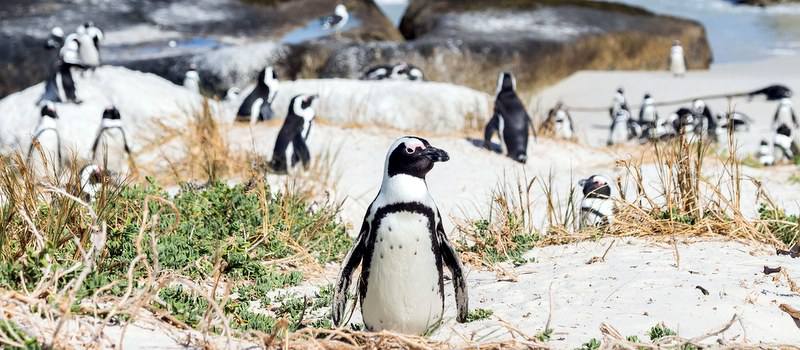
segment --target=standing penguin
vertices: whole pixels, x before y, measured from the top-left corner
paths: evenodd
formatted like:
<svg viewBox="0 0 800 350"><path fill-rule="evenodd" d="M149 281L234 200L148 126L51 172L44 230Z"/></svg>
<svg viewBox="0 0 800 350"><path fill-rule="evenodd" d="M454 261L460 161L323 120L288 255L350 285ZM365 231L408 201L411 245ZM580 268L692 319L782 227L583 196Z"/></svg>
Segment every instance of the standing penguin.
<svg viewBox="0 0 800 350"><path fill-rule="evenodd" d="M66 63L85 69L91 69L100 65L100 57L99 52L93 38L88 33L73 33L67 36L60 51L61 60Z"/></svg>
<svg viewBox="0 0 800 350"><path fill-rule="evenodd" d="M85 23L77 28L76 33L86 35L91 38L96 51L99 53L100 46L100 42L103 40L104 36L103 31L92 22L90 21Z"/></svg>
<svg viewBox="0 0 800 350"><path fill-rule="evenodd" d="M200 94L200 77L198 72L193 68L185 72L183 83L184 88L196 93Z"/></svg>
<svg viewBox="0 0 800 350"><path fill-rule="evenodd" d="M657 128L661 122L652 97L649 93L645 93L642 105L639 114L639 123L642 127L643 131L643 135L652 138L658 138L664 131Z"/></svg>
<svg viewBox="0 0 800 350"><path fill-rule="evenodd" d="M274 114L271 105L277 93L279 83L275 72L270 65L260 71L257 82L254 88L243 101L237 113L237 121L246 121L252 124L258 121L271 120Z"/></svg>
<svg viewBox="0 0 800 350"><path fill-rule="evenodd" d="M60 171L62 164L62 158L60 136L57 125L58 115L53 104L48 101L42 107L40 111L41 117L33 135L27 156L27 163L37 176L44 176L51 173L50 170L55 170L56 174Z"/></svg>
<svg viewBox="0 0 800 350"><path fill-rule="evenodd" d="M612 105L609 111L610 115L612 119L613 119L620 114L617 113L621 110L629 111L625 96L624 95L624 89L621 87L616 90L616 92L612 100Z"/></svg>
<svg viewBox="0 0 800 350"><path fill-rule="evenodd" d="M349 14L346 7L342 4L339 4L335 7L334 14L326 16L321 19L323 29L328 30L332 29L338 33L342 29L345 27L349 19Z"/></svg>
<svg viewBox="0 0 800 350"><path fill-rule="evenodd" d="M800 128L796 115L793 109L791 99L787 98L782 98L777 109L773 119L773 127L783 124L792 125L795 129Z"/></svg>
<svg viewBox="0 0 800 350"><path fill-rule="evenodd" d="M618 109L613 119L610 127L609 138L606 145L610 146L627 142L634 138L639 138L642 132L641 128L637 122L631 118L630 112L626 109Z"/></svg>
<svg viewBox="0 0 800 350"><path fill-rule="evenodd" d="M444 281L443 266L450 270L455 291L458 322L465 322L468 312L468 298L465 278L459 256L445 234L440 213L429 192L425 177L437 162L449 161L449 156L445 151L432 146L425 139L408 136L396 140L388 150L385 162L382 182L378 195L368 208L357 239L353 247L344 260L334 294L332 310L333 325L340 326L347 322L346 305L353 273L358 266L362 266L357 291L364 323L369 331L387 330L412 334L422 334L440 322L444 311Z"/></svg>
<svg viewBox="0 0 800 350"><path fill-rule="evenodd" d="M92 158L95 164L99 165L105 170L116 175L126 175L129 171L129 165L132 160L130 148L126 136L119 111L113 107L109 107L103 113L101 123L93 143L92 150Z"/></svg>
<svg viewBox="0 0 800 350"><path fill-rule="evenodd" d="M47 40L45 44L45 49L60 49L64 43L65 37L65 33L61 27L53 27Z"/></svg>
<svg viewBox="0 0 800 350"><path fill-rule="evenodd" d="M800 154L797 143L794 138L792 130L787 124L781 124L777 129L775 133L773 142L774 146L775 162L779 162L783 160L793 163Z"/></svg>
<svg viewBox="0 0 800 350"><path fill-rule="evenodd" d="M579 186L582 186L583 198L580 204L580 228L583 229L589 227L596 227L608 225L613 222L614 208L614 203L611 197L611 190L608 179L600 175L592 175L592 176L579 182Z"/></svg>
<svg viewBox="0 0 800 350"><path fill-rule="evenodd" d="M79 104L83 102L78 98L76 86L73 76L73 69L74 65L68 64L60 61L56 69L45 82L45 91L40 101L45 101L67 103L74 103Z"/></svg>
<svg viewBox="0 0 800 350"><path fill-rule="evenodd" d="M562 102L559 101L555 107L549 111L548 116L544 123L544 125L552 130L553 134L556 138L566 139L568 140L573 138L574 134L574 124L570 114L564 107Z"/></svg>
<svg viewBox="0 0 800 350"><path fill-rule="evenodd" d="M310 162L310 155L307 143L308 138L315 115L313 104L318 97L317 95L298 95L292 98L286 118L278 134L275 144L272 159L269 164L270 169L275 173L284 174L290 171L298 162L302 162L303 167L307 168Z"/></svg>
<svg viewBox="0 0 800 350"><path fill-rule="evenodd" d="M503 72L498 76L497 92L494 109L494 113L492 117L485 127L484 138L484 147L490 150L491 144L491 139L496 131L499 135L503 152L511 158L519 162L524 164L527 160L528 129L533 127L529 116L522 102L517 95L515 91L516 84L513 75L508 72Z"/></svg>
<svg viewBox="0 0 800 350"><path fill-rule="evenodd" d="M671 48L670 55L670 70L673 75L677 77L681 77L685 74L686 70L685 60L684 55L684 51L679 40L675 40Z"/></svg>

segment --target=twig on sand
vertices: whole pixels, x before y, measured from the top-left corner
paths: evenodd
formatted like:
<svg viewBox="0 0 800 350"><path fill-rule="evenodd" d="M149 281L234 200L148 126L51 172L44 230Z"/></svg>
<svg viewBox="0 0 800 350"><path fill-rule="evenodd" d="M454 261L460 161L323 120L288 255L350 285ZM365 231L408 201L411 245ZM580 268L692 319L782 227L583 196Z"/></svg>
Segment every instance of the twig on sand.
<svg viewBox="0 0 800 350"><path fill-rule="evenodd" d="M606 249L604 253L601 257L596 257L598 256L593 257L588 261L586 263L587 265L599 262L605 262L605 259L610 250L613 246L616 241L616 239L614 239L609 245Z"/></svg>
<svg viewBox="0 0 800 350"><path fill-rule="evenodd" d="M797 321L800 321L800 310L798 310L787 304L780 304L779 309L787 314Z"/></svg>
<svg viewBox="0 0 800 350"><path fill-rule="evenodd" d="M676 263L675 264L676 269L680 269L680 256L677 244L677 238L675 237L674 236L672 241Z"/></svg>
<svg viewBox="0 0 800 350"><path fill-rule="evenodd" d="M605 323L601 323L600 331L603 336L603 341L605 348L612 349L656 349L673 348L678 349L685 348L688 344L700 348L704 346L700 343L709 338L723 333L729 329L739 318L738 314L734 314L732 318L722 327L718 329L690 339L684 338L677 336L667 336L659 339L652 344L630 341L613 327ZM735 344L723 345L719 349L737 349L758 348L758 347L743 343L737 343Z"/></svg>

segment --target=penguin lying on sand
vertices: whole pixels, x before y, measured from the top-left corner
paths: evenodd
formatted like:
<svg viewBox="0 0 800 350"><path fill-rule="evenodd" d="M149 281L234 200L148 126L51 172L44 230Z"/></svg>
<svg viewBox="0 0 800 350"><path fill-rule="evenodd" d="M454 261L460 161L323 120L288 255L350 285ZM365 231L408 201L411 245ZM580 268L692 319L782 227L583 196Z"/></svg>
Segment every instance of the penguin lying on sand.
<svg viewBox="0 0 800 350"><path fill-rule="evenodd" d="M304 168L308 168L310 161L310 154L307 143L315 113L313 106L314 101L318 99L318 95L297 95L291 100L287 116L278 134L275 144L272 159L269 164L269 168L273 172L281 174L285 174L294 168L301 161Z"/></svg>
<svg viewBox="0 0 800 350"><path fill-rule="evenodd" d="M527 148L529 132L529 127L535 133L531 120L522 102L515 92L516 83L512 73L504 72L499 75L493 116L486 125L484 133L484 146L489 150L492 144L491 140L495 132L499 135L504 154L521 163L525 163L527 159Z"/></svg>
<svg viewBox="0 0 800 350"><path fill-rule="evenodd" d="M442 218L436 205L428 190L426 175L433 168L435 163L449 161L449 156L445 151L431 146L429 142L420 138L408 136L396 140L389 149L385 161L382 183L378 195L368 208L358 236L352 248L345 258L335 289L332 308L332 319L335 326L341 326L348 322L346 307L353 273L361 265L361 274L358 280L357 296L366 328L371 331L385 330L411 334L423 334L441 321L445 306L444 266L450 271L454 287L458 322L465 322L468 314L468 296L465 276L458 254L449 241L442 224Z"/></svg>

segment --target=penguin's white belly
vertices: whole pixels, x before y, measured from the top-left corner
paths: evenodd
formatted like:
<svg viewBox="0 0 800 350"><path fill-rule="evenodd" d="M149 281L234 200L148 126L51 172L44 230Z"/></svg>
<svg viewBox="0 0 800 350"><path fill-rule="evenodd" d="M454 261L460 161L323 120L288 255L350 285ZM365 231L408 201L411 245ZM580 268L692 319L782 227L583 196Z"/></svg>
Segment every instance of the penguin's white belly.
<svg viewBox="0 0 800 350"><path fill-rule="evenodd" d="M258 117L260 116L261 107L264 101L263 98L259 98L255 100L251 106L250 115L250 124L254 124L258 121Z"/></svg>
<svg viewBox="0 0 800 350"><path fill-rule="evenodd" d="M436 262L432 249L427 217L417 213L397 212L388 214L380 223L376 231L375 244L369 272L367 291L362 304L362 314L365 325L372 330L390 330L410 334L422 334L441 319L443 310L442 298L439 293L439 276L436 266Z"/></svg>
<svg viewBox="0 0 800 350"><path fill-rule="evenodd" d="M128 161L128 156L125 150L125 146L122 133L117 129L112 129L103 131L97 146L94 156L94 163L109 171L118 175L123 175L127 174L129 170Z"/></svg>
<svg viewBox="0 0 800 350"><path fill-rule="evenodd" d="M791 113L791 109L785 107L781 107L778 112L777 114L778 114L776 119L773 124L773 128L778 126L782 124L791 125L793 126L794 124L792 120Z"/></svg>
<svg viewBox="0 0 800 350"><path fill-rule="evenodd" d="M686 69L684 59L684 57L682 53L672 53L671 56L671 72L674 74L681 74L685 73Z"/></svg>
<svg viewBox="0 0 800 350"><path fill-rule="evenodd" d="M581 203L581 221L580 219L581 228L592 227L596 227L605 224L609 224L613 223L613 215L614 203L612 199L592 198L584 198Z"/></svg>
<svg viewBox="0 0 800 350"><path fill-rule="evenodd" d="M498 115L498 132L500 140L501 150L502 154L508 154L504 135L505 125L504 119L502 115Z"/></svg>
<svg viewBox="0 0 800 350"><path fill-rule="evenodd" d="M55 130L45 130L34 140L31 142L38 142L39 146L37 147L33 146L30 155L29 165L37 176L45 176L53 173L53 169L60 170L59 156L58 158L59 147L58 136Z"/></svg>
<svg viewBox="0 0 800 350"><path fill-rule="evenodd" d="M611 131L611 143L616 144L627 142L628 138L628 133L627 120L621 119L615 121L613 127Z"/></svg>
<svg viewBox="0 0 800 350"><path fill-rule="evenodd" d="M561 138L567 139L571 139L573 135L570 125L567 123L562 121L556 123L556 135Z"/></svg>

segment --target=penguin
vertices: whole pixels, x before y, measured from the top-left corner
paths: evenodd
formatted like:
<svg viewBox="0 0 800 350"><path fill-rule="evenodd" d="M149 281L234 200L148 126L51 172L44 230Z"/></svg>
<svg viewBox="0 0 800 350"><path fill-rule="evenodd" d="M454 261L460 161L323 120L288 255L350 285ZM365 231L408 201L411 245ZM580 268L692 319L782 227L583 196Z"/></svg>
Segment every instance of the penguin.
<svg viewBox="0 0 800 350"><path fill-rule="evenodd" d="M52 102L48 101L43 104L40 113L41 116L39 122L34 131L29 149L27 155L27 161L29 168L33 170L38 176L43 176L50 173L50 170L55 170L56 173L60 172L61 167L63 163L61 148L60 136L57 125L58 115Z"/></svg>
<svg viewBox="0 0 800 350"><path fill-rule="evenodd" d="M733 113L721 114L717 114L717 124L718 134L721 135L727 134L729 126L732 122L733 132L749 131L752 120L750 117L743 113L739 112L731 112Z"/></svg>
<svg viewBox="0 0 800 350"><path fill-rule="evenodd" d="M588 178L580 181L578 185L582 187L583 198L580 203L580 228L583 229L591 227L598 227L610 225L613 221L614 213L614 202L611 198L611 189L609 180L603 176L599 175L593 175Z"/></svg>
<svg viewBox="0 0 800 350"><path fill-rule="evenodd" d="M673 75L677 77L682 77L686 72L686 67L684 55L684 51L679 40L675 40L671 48L670 55L670 70Z"/></svg>
<svg viewBox="0 0 800 350"><path fill-rule="evenodd" d="M689 138L695 135L695 132L697 128L698 119L696 119L693 110L685 107L682 107L672 114L668 120L669 129L667 130L666 135L675 136L682 134Z"/></svg>
<svg viewBox="0 0 800 350"><path fill-rule="evenodd" d="M326 16L321 19L322 24L322 28L326 30L333 30L338 32L345 27L349 19L349 14L346 7L342 4L339 4L335 7L334 14Z"/></svg>
<svg viewBox="0 0 800 350"><path fill-rule="evenodd" d="M660 118L654 105L654 101L652 97L649 93L645 93L642 105L639 114L639 123L642 127L643 131L643 135L652 138L657 138L665 131L657 129L657 127L660 123Z"/></svg>
<svg viewBox="0 0 800 350"><path fill-rule="evenodd" d="M498 77L497 90L493 116L487 124L484 133L484 146L489 150L492 144L491 142L494 132L498 133L504 153L511 158L521 163L526 163L527 159L528 127L533 128L530 118L522 102L517 95L515 91L516 83L512 74L508 72L501 72Z"/></svg>
<svg viewBox="0 0 800 350"><path fill-rule="evenodd" d="M424 81L425 79L423 71L420 68L413 65L408 64L406 69L404 73L405 73L406 79L410 81Z"/></svg>
<svg viewBox="0 0 800 350"><path fill-rule="evenodd" d="M132 160L130 148L122 122L120 113L115 107L110 107L105 109L102 116L101 123L92 145L92 156L93 162L112 174L123 176L129 173L129 165Z"/></svg>
<svg viewBox="0 0 800 350"><path fill-rule="evenodd" d="M50 34L45 44L45 48L49 50L52 49L59 49L63 46L65 38L65 34L62 28L56 26L51 29Z"/></svg>
<svg viewBox="0 0 800 350"><path fill-rule="evenodd" d="M796 157L800 154L797 143L794 139L794 136L791 128L785 124L781 124L775 131L773 142L774 147L775 161L778 162L782 160L785 160L789 162L795 162Z"/></svg>
<svg viewBox="0 0 800 350"><path fill-rule="evenodd" d="M237 113L237 121L246 121L252 124L258 121L271 120L274 115L271 105L277 93L279 84L276 73L272 67L268 66L260 71L256 85L243 101Z"/></svg>
<svg viewBox="0 0 800 350"><path fill-rule="evenodd" d="M764 95L767 101L778 101L785 98L791 98L793 95L793 91L789 88L784 85L776 84L752 92L747 94L750 100L759 95Z"/></svg>
<svg viewBox="0 0 800 350"><path fill-rule="evenodd" d="M365 326L370 331L386 330L409 334L423 334L441 321L444 309L444 266L450 271L454 287L458 322L466 322L468 311L468 295L463 268L458 254L449 241L444 230L440 213L428 190L426 175L433 168L435 163L449 161L447 151L431 146L428 141L418 137L406 136L398 139L390 146L385 159L382 183L378 194L368 208L356 241L344 260L335 288L332 309L332 319L335 326L341 326L347 322L346 307L353 271L360 265L362 270L358 282L357 293Z"/></svg>
<svg viewBox="0 0 800 350"><path fill-rule="evenodd" d="M86 35L91 38L96 51L99 53L100 43L104 39L104 34L102 30L90 21L85 23L77 28L76 33Z"/></svg>
<svg viewBox="0 0 800 350"><path fill-rule="evenodd" d="M80 198L86 202L93 203L96 201L97 197L102 191L104 183L110 178L107 172L103 171L97 164L88 164L82 168L79 173L80 179Z"/></svg>
<svg viewBox="0 0 800 350"><path fill-rule="evenodd" d="M800 128L796 115L793 109L791 99L787 98L782 98L780 101L777 109L773 119L773 127L783 124L792 125L796 129Z"/></svg>
<svg viewBox="0 0 800 350"><path fill-rule="evenodd" d="M758 149L756 156L759 163L763 166L770 166L774 164L775 160L774 152L773 148L766 140L762 140Z"/></svg>
<svg viewBox="0 0 800 350"><path fill-rule="evenodd" d="M76 86L73 76L73 65L61 62L57 65L56 69L45 82L45 92L39 101L45 101L65 103L74 103L79 104L83 102L78 98Z"/></svg>
<svg viewBox="0 0 800 350"><path fill-rule="evenodd" d="M183 83L184 88L196 93L200 94L200 77L198 72L193 68L185 72Z"/></svg>
<svg viewBox="0 0 800 350"><path fill-rule="evenodd" d="M642 132L641 128L637 122L631 118L630 112L626 109L618 109L610 127L609 138L606 145L610 146L627 142L635 138L639 138Z"/></svg>
<svg viewBox="0 0 800 350"><path fill-rule="evenodd" d="M63 62L69 64L85 69L91 69L100 65L100 57L98 49L95 45L94 40L89 34L83 33L72 33L66 37L60 51L60 57Z"/></svg>
<svg viewBox="0 0 800 350"><path fill-rule="evenodd" d="M390 65L377 65L369 68L362 76L361 80L381 80L388 79L391 73L394 66Z"/></svg>
<svg viewBox="0 0 800 350"><path fill-rule="evenodd" d="M548 112L548 116L544 123L545 126L552 127L555 137L568 140L573 138L574 134L574 124L570 114L564 107L562 102L558 102L556 106Z"/></svg>
<svg viewBox="0 0 800 350"><path fill-rule="evenodd" d="M702 99L695 99L692 103L691 113L695 120L696 124L699 128L698 132L706 133L713 138L715 137L718 124L716 119L710 109Z"/></svg>
<svg viewBox="0 0 800 350"><path fill-rule="evenodd" d="M315 113L313 106L314 101L318 99L318 95L298 95L292 98L286 118L278 134L275 144L272 159L269 164L271 171L281 174L286 174L300 162L307 169L310 162L310 155L307 143Z"/></svg>
<svg viewBox="0 0 800 350"><path fill-rule="evenodd" d="M617 113L621 110L624 110L630 112L624 94L624 89L620 86L616 91L612 100L612 106L609 110L610 115L613 121L619 114Z"/></svg>

